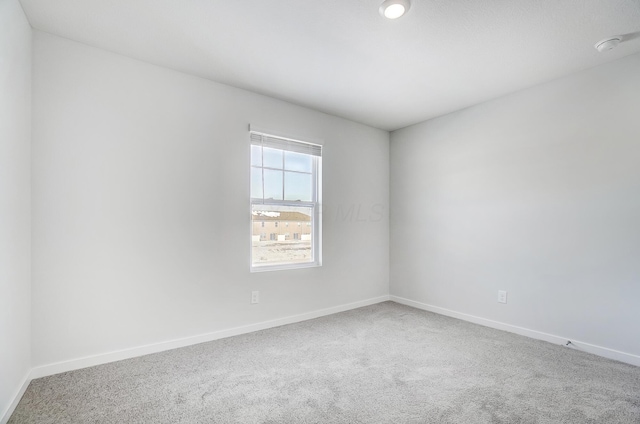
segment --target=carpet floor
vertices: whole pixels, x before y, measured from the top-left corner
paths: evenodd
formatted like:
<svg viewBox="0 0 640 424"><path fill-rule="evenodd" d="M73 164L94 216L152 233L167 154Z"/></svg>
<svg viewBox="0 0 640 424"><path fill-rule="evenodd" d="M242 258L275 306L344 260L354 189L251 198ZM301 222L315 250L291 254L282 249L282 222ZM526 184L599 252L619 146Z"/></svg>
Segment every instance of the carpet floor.
<svg viewBox="0 0 640 424"><path fill-rule="evenodd" d="M510 423L608 423L640 423L640 368L555 345L389 302L304 322L33 380L8 423Z"/></svg>

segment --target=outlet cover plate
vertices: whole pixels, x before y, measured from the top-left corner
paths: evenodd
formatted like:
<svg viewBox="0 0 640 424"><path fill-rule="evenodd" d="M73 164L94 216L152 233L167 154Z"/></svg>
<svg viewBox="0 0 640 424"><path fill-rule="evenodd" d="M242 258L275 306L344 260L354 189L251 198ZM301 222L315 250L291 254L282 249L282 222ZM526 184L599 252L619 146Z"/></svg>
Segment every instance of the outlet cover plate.
<svg viewBox="0 0 640 424"><path fill-rule="evenodd" d="M498 293L498 302L506 304L507 302L507 291L501 290L499 290Z"/></svg>

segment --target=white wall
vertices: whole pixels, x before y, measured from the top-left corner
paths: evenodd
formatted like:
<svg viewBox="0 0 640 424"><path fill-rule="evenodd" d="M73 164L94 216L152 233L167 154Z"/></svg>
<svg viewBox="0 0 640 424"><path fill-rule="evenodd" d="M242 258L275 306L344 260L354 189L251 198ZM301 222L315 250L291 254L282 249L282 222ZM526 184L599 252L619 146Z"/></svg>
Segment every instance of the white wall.
<svg viewBox="0 0 640 424"><path fill-rule="evenodd" d="M638 325L640 321L640 55L633 56L395 132L391 136L391 294L430 305L569 338L640 356ZM508 305L496 302L499 288L509 291Z"/></svg>
<svg viewBox="0 0 640 424"><path fill-rule="evenodd" d="M34 35L34 125L33 130L34 200L33 335L33 362L34 366L210 332L339 305L388 294L388 133L304 108L134 60L36 31ZM324 142L324 265L319 268L250 274L249 270L249 157L248 124ZM249 305L251 290L260 290L260 305ZM350 207L354 215L345 216Z"/></svg>
<svg viewBox="0 0 640 424"><path fill-rule="evenodd" d="M30 163L31 139L31 28L17 0L0 0L0 421L21 388L30 368L30 318L31 228L31 167Z"/></svg>

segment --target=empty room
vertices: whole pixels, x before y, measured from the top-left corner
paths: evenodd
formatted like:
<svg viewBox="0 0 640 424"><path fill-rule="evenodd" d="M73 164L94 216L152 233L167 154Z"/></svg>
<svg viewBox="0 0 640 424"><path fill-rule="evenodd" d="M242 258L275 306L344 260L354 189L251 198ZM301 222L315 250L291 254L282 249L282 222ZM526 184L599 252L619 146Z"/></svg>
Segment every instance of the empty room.
<svg viewBox="0 0 640 424"><path fill-rule="evenodd" d="M323 0L181 0L0 0L0 423L371 423L640 424L640 0Z"/></svg>

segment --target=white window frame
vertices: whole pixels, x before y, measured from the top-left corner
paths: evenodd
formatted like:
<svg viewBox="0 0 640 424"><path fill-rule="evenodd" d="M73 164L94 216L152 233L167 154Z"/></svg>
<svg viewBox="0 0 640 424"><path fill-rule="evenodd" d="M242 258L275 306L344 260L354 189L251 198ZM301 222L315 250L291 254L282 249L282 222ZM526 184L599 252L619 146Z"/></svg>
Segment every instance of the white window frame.
<svg viewBox="0 0 640 424"><path fill-rule="evenodd" d="M264 191L263 198L251 198L250 205L250 233L249 242L250 253L249 257L250 271L253 272L274 271L318 267L322 265L322 222L321 218L322 178L322 153L317 156L313 156L312 165L312 201L295 201L264 199ZM312 261L303 263L284 263L269 265L253 265L253 256L252 240L253 232L253 219L252 214L254 205L273 205L289 207L306 207L311 208L312 212L311 228L312 242L311 246L312 254ZM260 145L252 140L252 135L257 135L306 145L322 151L322 144L309 142L265 132L250 127L250 145ZM250 147L249 164L249 173L254 166L251 163L251 149ZM251 181L250 188L249 193L251 193ZM267 144L262 147L269 147Z"/></svg>

